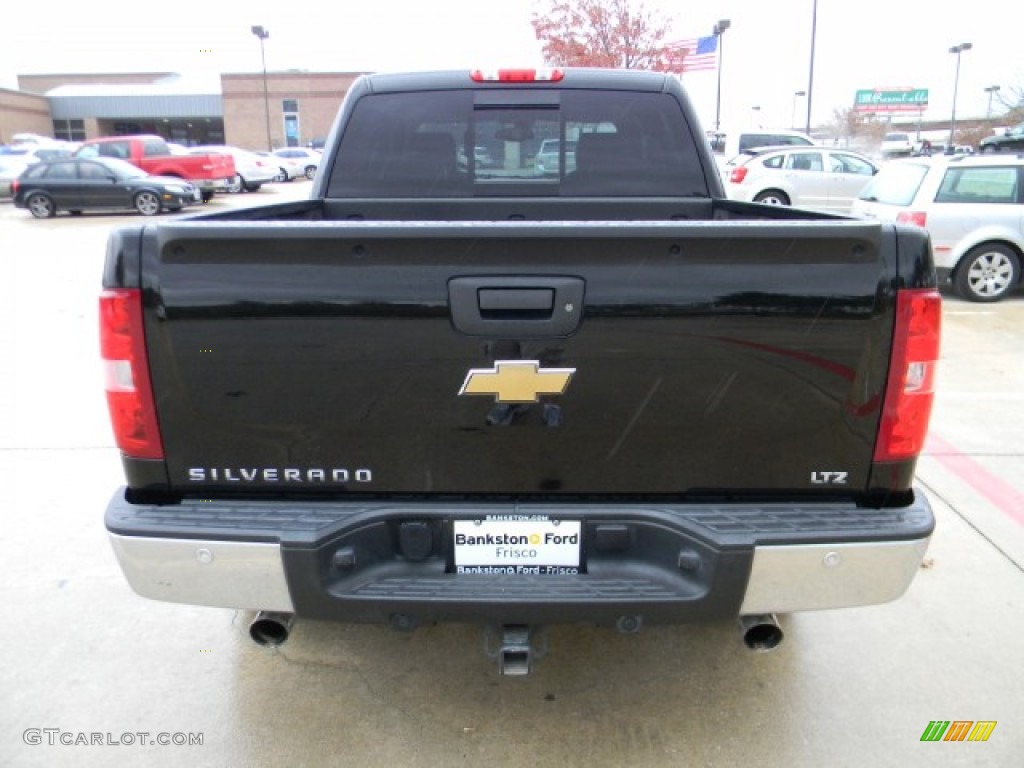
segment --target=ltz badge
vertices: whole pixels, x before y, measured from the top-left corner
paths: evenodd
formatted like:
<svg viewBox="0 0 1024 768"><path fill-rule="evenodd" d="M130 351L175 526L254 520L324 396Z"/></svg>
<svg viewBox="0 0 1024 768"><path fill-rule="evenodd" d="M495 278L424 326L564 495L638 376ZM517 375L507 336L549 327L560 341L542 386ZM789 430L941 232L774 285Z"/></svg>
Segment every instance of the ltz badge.
<svg viewBox="0 0 1024 768"><path fill-rule="evenodd" d="M497 403L536 403L541 395L560 395L564 393L576 368L540 368L540 361L520 360L496 361L492 369L470 369L458 395L491 395Z"/></svg>

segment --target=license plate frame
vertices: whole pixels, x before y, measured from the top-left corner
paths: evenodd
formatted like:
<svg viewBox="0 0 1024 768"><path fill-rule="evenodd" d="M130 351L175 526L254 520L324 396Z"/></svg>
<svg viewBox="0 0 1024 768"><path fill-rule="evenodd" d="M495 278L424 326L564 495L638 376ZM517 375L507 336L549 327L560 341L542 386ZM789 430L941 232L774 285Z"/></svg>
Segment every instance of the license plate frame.
<svg viewBox="0 0 1024 768"><path fill-rule="evenodd" d="M528 575L572 575L585 573L585 553L583 543L583 521L579 519L559 518L540 516L491 515L479 518L453 520L449 531L451 547L450 571L457 574Z"/></svg>

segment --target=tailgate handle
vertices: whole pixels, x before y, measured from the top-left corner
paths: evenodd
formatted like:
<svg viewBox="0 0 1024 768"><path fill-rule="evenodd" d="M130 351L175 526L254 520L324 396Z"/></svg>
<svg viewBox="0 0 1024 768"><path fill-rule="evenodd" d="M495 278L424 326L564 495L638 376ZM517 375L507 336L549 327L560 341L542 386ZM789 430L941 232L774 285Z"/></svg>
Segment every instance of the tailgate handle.
<svg viewBox="0 0 1024 768"><path fill-rule="evenodd" d="M529 277L525 276L501 277L454 277L449 282L449 304L453 324L456 330L468 335L502 338L564 337L576 331L581 321L585 281L578 277L546 276Z"/></svg>
<svg viewBox="0 0 1024 768"><path fill-rule="evenodd" d="M478 295L479 306L482 315L492 314L496 316L524 313L539 317L550 317L554 304L554 288L484 288L479 290Z"/></svg>

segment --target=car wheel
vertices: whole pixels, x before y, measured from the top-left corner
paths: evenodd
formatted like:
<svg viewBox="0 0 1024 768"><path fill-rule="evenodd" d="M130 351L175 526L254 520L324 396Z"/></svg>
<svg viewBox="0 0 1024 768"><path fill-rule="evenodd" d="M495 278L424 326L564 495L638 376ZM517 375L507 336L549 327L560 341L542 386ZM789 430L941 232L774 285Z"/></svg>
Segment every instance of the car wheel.
<svg viewBox="0 0 1024 768"><path fill-rule="evenodd" d="M274 177L273 181L278 182L284 182L289 181L288 172L283 168L279 168L278 174Z"/></svg>
<svg viewBox="0 0 1024 768"><path fill-rule="evenodd" d="M159 213L161 209L161 202L159 198L154 192L148 191L141 191L134 197L134 206L139 213L146 216L151 216Z"/></svg>
<svg viewBox="0 0 1024 768"><path fill-rule="evenodd" d="M317 166L306 166L305 173L305 177L310 180L314 179L317 170Z"/></svg>
<svg viewBox="0 0 1024 768"><path fill-rule="evenodd" d="M215 195L215 192L211 190L203 190L201 194L202 203L207 203L213 199Z"/></svg>
<svg viewBox="0 0 1024 768"><path fill-rule="evenodd" d="M261 188L262 184L260 183L251 183L253 184L244 183L243 185L246 192L257 192Z"/></svg>
<svg viewBox="0 0 1024 768"><path fill-rule="evenodd" d="M994 302L1003 298L1020 283L1020 258L1010 247L999 244L983 244L974 248L964 256L957 268L954 279L954 286L957 294L966 299L977 302Z"/></svg>
<svg viewBox="0 0 1024 768"><path fill-rule="evenodd" d="M227 189L228 192L234 194L240 193L243 189L244 185L244 180L238 175L236 175L228 186Z"/></svg>
<svg viewBox="0 0 1024 768"><path fill-rule="evenodd" d="M74 216L78 216L82 215L83 211L79 210L75 209L77 210L70 210L69 213Z"/></svg>
<svg viewBox="0 0 1024 768"><path fill-rule="evenodd" d="M753 202L770 205L789 206L791 201L787 195L777 190L766 190L759 193L753 198Z"/></svg>
<svg viewBox="0 0 1024 768"><path fill-rule="evenodd" d="M48 195L40 193L34 193L27 198L26 204L33 216L40 219L53 217L56 213L56 206L53 200Z"/></svg>

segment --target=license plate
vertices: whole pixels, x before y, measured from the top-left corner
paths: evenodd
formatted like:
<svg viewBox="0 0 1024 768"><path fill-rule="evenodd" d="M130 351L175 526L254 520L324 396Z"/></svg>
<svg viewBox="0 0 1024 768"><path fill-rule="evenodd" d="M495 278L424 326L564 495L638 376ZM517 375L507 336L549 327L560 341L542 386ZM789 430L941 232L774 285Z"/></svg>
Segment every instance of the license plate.
<svg viewBox="0 0 1024 768"><path fill-rule="evenodd" d="M582 522L578 520L554 520L547 518L515 519L496 516L480 520L456 520L453 524L454 569L456 573L511 574L534 574L545 575L581 573Z"/></svg>

